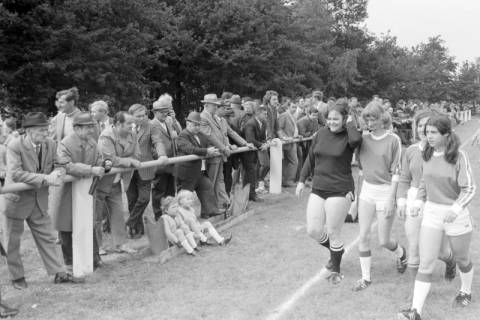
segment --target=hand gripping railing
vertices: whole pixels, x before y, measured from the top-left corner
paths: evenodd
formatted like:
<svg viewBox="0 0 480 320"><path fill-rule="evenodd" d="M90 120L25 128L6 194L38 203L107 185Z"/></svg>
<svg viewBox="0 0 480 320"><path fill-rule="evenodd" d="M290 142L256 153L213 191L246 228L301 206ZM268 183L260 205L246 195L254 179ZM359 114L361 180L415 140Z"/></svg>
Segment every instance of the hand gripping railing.
<svg viewBox="0 0 480 320"><path fill-rule="evenodd" d="M72 236L73 254L73 272L75 276L80 277L86 274L93 272L93 197L88 193L92 182L92 178L78 178L68 175L64 178L64 182L72 182L72 228L73 232ZM281 194L282 168L282 148L283 144L297 143L313 139L311 138L297 138L289 140L273 139L270 144L270 183L269 187L270 193ZM107 174L112 174L159 166L163 166L202 159L210 158L193 155L185 155L165 159L142 162L140 168L114 168ZM36 189L32 186L24 183L12 183L6 185L0 189L0 194L13 193L27 190ZM252 151L258 151L258 148L240 147L230 153L237 154Z"/></svg>

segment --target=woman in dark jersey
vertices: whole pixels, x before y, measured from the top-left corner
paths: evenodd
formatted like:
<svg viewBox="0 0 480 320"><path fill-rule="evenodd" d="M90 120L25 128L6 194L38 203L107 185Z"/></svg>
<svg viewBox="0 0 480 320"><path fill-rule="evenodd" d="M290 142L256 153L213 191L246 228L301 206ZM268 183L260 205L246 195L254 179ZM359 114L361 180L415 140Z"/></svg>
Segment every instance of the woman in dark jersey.
<svg viewBox="0 0 480 320"><path fill-rule="evenodd" d="M300 175L300 181L297 187L296 194L300 197L305 187L304 183L307 177L313 172L312 190L307 205L307 231L310 236L330 251L330 260L325 268L331 272L329 279L334 284L340 283L343 277L340 272L340 264L344 250L340 232L351 203L354 198L354 183L351 168L352 159L355 148L360 144L362 136L353 118L349 114L348 103L338 102L327 107L327 115L326 126L319 129L315 136Z"/></svg>

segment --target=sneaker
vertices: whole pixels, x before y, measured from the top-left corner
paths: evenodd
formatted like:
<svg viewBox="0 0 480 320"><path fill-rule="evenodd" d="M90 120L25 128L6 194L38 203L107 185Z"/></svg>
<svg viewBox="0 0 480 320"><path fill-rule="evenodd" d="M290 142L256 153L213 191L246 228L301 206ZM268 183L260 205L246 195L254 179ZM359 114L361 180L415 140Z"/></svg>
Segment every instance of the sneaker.
<svg viewBox="0 0 480 320"><path fill-rule="evenodd" d="M228 245L228 244L232 239L233 236L234 235L230 234L226 237L224 237L224 240L220 243L219 244L220 246L224 246Z"/></svg>
<svg viewBox="0 0 480 320"><path fill-rule="evenodd" d="M125 244L124 244L119 247L117 247L114 251L117 253L124 253L133 254L137 252L136 250L130 247Z"/></svg>
<svg viewBox="0 0 480 320"><path fill-rule="evenodd" d="M18 309L7 306L6 304L0 303L0 318L15 317L19 312L19 310Z"/></svg>
<svg viewBox="0 0 480 320"><path fill-rule="evenodd" d="M344 276L344 275L338 272L332 272L327 278L331 284L336 285L337 285L343 280Z"/></svg>
<svg viewBox="0 0 480 320"><path fill-rule="evenodd" d="M465 307L471 303L471 294L467 294L461 291L460 291L458 295L456 297L454 303L457 307Z"/></svg>
<svg viewBox="0 0 480 320"><path fill-rule="evenodd" d="M255 189L255 192L261 194L267 193L267 191L264 186L265 185L260 185L259 187Z"/></svg>
<svg viewBox="0 0 480 320"><path fill-rule="evenodd" d="M371 285L372 282L367 280L361 279L357 281L353 289L355 292L361 291L367 288Z"/></svg>
<svg viewBox="0 0 480 320"><path fill-rule="evenodd" d="M416 309L406 309L408 310L404 310L397 314L397 319L400 320L421 320L421 318Z"/></svg>
<svg viewBox="0 0 480 320"><path fill-rule="evenodd" d="M408 264L407 261L407 257L405 248L402 246L403 253L402 257L397 259L396 264L397 271L402 274L404 273L406 269Z"/></svg>
<svg viewBox="0 0 480 320"><path fill-rule="evenodd" d="M456 273L456 260L454 259L452 259L452 261L446 263L445 273L444 276L445 280L450 282L451 281L455 279Z"/></svg>

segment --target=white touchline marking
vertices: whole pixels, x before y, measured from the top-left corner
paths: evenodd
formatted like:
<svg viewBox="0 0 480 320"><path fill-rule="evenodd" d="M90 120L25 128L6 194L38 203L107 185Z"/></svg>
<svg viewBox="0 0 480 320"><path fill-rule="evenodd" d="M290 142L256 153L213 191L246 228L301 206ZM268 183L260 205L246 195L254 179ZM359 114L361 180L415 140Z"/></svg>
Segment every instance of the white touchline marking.
<svg viewBox="0 0 480 320"><path fill-rule="evenodd" d="M319 272L302 285L289 299L285 301L272 312L267 316L266 320L276 320L280 319L294 306L296 302L308 292L310 288L321 280L325 278L328 271L323 267L320 272ZM346 256L352 248L358 244L360 238L358 237L345 248L344 256ZM473 135L462 143L461 148L465 147L476 135L476 134L480 132L480 129L477 129ZM372 226L372 230L376 227L377 223L376 221Z"/></svg>
<svg viewBox="0 0 480 320"><path fill-rule="evenodd" d="M277 320L284 316L293 306L298 300L306 294L311 287L320 281L326 278L328 271L324 266L316 275L311 278L294 293L289 299L285 301L271 313L267 316L266 320ZM358 243L361 237L357 237L352 243L345 247L345 251L344 256L346 256ZM372 225L372 231L376 227L377 223L376 220Z"/></svg>

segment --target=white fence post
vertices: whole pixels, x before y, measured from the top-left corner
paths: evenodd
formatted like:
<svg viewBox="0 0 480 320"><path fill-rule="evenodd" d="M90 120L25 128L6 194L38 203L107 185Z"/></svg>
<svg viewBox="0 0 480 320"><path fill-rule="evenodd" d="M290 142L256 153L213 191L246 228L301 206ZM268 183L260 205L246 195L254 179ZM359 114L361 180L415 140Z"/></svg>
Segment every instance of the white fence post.
<svg viewBox="0 0 480 320"><path fill-rule="evenodd" d="M471 109L468 109L467 114L467 121L470 121L471 119Z"/></svg>
<svg viewBox="0 0 480 320"><path fill-rule="evenodd" d="M282 172L282 160L283 156L282 141L279 139L272 139L273 144L270 148L270 179L269 192L272 194L281 194Z"/></svg>
<svg viewBox="0 0 480 320"><path fill-rule="evenodd" d="M91 178L77 180L72 182L72 212L73 232L72 236L73 256L73 275L76 277L83 277L86 273L93 273L93 197L88 193L92 182Z"/></svg>

